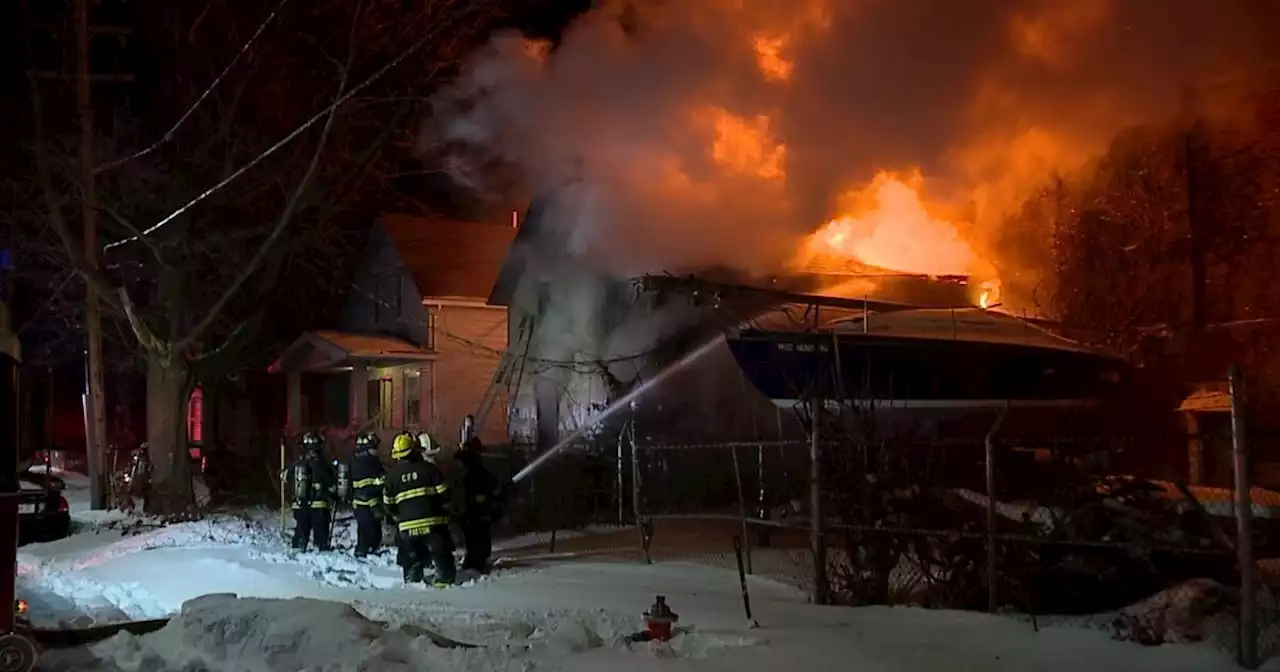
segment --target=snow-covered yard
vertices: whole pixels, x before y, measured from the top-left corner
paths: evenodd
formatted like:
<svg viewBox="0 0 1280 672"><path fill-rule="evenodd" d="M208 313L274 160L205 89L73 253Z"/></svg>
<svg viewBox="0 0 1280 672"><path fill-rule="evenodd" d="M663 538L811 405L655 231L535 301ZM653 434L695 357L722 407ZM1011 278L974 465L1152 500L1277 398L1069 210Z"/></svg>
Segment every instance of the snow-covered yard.
<svg viewBox="0 0 1280 672"><path fill-rule="evenodd" d="M293 555L284 546L275 516L224 517L127 534L100 526L110 515L76 512L84 529L66 540L20 548L19 589L35 625L85 624L181 614L162 630L144 637L122 634L89 648L46 652L43 669L58 670L478 670L717 670L842 669L878 672L928 670L1148 670L1213 672L1237 669L1227 654L1206 646L1147 647L1114 641L1102 632L1050 627L1036 633L1027 623L980 614L909 609L814 607L794 588L754 578L750 582L752 604L760 629L747 628L736 573L685 563L644 564L615 561L556 560L500 570L488 577L445 590L403 586L389 555L365 563L340 552ZM625 636L641 628L641 614L658 594L666 595L684 630L669 646L626 645ZM426 629L478 646L464 649L438 647Z"/></svg>

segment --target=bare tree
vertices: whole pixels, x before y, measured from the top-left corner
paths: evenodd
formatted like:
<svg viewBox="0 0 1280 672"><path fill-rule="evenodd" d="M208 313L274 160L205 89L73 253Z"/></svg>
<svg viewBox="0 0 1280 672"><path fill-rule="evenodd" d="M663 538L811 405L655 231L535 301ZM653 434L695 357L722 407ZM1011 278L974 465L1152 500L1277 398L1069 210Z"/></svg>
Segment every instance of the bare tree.
<svg viewBox="0 0 1280 672"><path fill-rule="evenodd" d="M318 250L333 249L340 234L334 223L366 189L370 168L404 128L431 80L448 67L489 15L483 3L434 0L411 7L336 0L300 7L279 3L245 40L235 36L246 20L222 3L209 2L199 13L186 14L167 2L152 8L154 49L184 62L171 67L178 74L165 81L172 100L182 101L167 113L178 120L157 140L149 116L117 111L110 133L99 135L99 156L106 157L95 172L93 190L83 183L84 172L45 119L59 111L46 107L41 89L32 78L33 159L44 224L56 234L63 261L122 321L145 367L147 424L153 491L147 507L159 512L182 510L192 504L190 463L186 456L185 407L199 369L227 365L219 360L240 347L291 265L325 268L333 264L311 264ZM103 264L96 266L85 257L81 233L69 223L68 210L87 201L102 222ZM193 83L206 76L202 70L218 72L205 87ZM214 59L231 65L209 68Z"/></svg>

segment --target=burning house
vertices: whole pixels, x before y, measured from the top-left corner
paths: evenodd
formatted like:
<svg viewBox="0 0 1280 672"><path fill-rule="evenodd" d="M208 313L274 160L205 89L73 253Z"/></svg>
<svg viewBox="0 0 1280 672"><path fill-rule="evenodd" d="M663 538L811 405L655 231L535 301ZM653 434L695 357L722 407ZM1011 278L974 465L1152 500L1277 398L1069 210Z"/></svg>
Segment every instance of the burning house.
<svg viewBox="0 0 1280 672"><path fill-rule="evenodd" d="M974 284L967 275L928 276L878 268L843 253L829 242L830 228L817 232L792 266L771 277L752 277L731 269L705 268L693 276L655 275L620 279L573 252L572 229L553 220L558 211L547 199L533 204L521 225L488 302L508 309L509 348L495 375L493 389L507 391L511 440L545 445L587 423L593 415L680 356L717 334L768 325L789 332L808 332L807 338L829 338L828 326L865 320L881 332L880 318L867 318L870 312L889 314L915 307L943 310L969 309L975 301L989 299L993 284ZM683 383L658 392L645 402L690 410L676 397L731 397L735 415L753 406L763 409L783 398L761 375L762 362L744 345L761 336L758 330L709 351ZM727 404L716 404L720 424L732 424L723 414ZM1008 323L1021 323L1005 315Z"/></svg>

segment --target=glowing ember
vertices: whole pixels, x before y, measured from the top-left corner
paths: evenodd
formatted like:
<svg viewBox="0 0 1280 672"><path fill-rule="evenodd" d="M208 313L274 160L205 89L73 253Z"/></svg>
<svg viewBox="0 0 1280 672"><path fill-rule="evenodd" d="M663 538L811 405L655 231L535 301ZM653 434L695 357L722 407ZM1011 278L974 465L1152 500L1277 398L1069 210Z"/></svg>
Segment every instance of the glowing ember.
<svg viewBox="0 0 1280 672"><path fill-rule="evenodd" d="M1001 286L998 280L988 280L981 283L978 287L978 306L984 310L1001 305Z"/></svg>
<svg viewBox="0 0 1280 672"><path fill-rule="evenodd" d="M840 256L883 269L929 275L964 275L972 272L978 264L972 249L960 236L955 224L930 215L918 191L921 180L917 174L908 182L888 172L880 172L867 188L847 194L848 214L835 218L806 240L806 256Z"/></svg>
<svg viewBox="0 0 1280 672"><path fill-rule="evenodd" d="M766 79L774 81L786 81L790 79L794 65L784 57L782 53L787 41L785 37L768 38L763 36L755 37L754 44L758 67L761 73Z"/></svg>
<svg viewBox="0 0 1280 672"><path fill-rule="evenodd" d="M770 129L769 116L739 117L722 108L703 108L697 115L711 127L713 138L710 148L711 159L719 166L735 173L754 176L767 180L776 180L785 177L786 146L775 141Z"/></svg>

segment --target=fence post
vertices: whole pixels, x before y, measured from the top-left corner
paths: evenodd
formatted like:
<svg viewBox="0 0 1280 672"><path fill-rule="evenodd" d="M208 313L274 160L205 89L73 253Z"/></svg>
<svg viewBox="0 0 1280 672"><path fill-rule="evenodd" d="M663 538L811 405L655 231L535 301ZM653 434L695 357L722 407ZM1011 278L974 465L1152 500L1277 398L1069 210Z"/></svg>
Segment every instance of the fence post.
<svg viewBox="0 0 1280 672"><path fill-rule="evenodd" d="M994 614L998 608L997 533L998 528L996 479L995 472L995 438L1009 410L1009 406L1006 402L985 438L985 476L988 501L986 515L987 537L987 556L988 610Z"/></svg>
<svg viewBox="0 0 1280 672"><path fill-rule="evenodd" d="M624 431L619 433L618 439L616 459L616 493L617 515L617 526L622 527L625 523L625 502L626 498L625 494L624 475L624 445L626 438L625 427Z"/></svg>
<svg viewBox="0 0 1280 672"><path fill-rule="evenodd" d="M1255 571L1252 542L1252 502L1248 447L1244 414L1244 396L1241 369L1237 366L1232 366L1229 373L1230 410L1233 452L1233 464L1236 506L1237 538L1236 545L1240 575L1240 623L1239 664L1247 669L1256 669L1258 665L1257 654L1257 634L1254 575Z"/></svg>
<svg viewBox="0 0 1280 672"><path fill-rule="evenodd" d="M828 595L824 513L822 505L822 473L820 441L820 417L822 400L813 399L810 406L811 421L810 452L811 463L810 468L810 491L811 549L813 556L813 572L814 583L812 593L812 603L817 604L826 604Z"/></svg>
<svg viewBox="0 0 1280 672"><path fill-rule="evenodd" d="M289 509L286 492L286 473L288 469L286 457L286 438L282 433L280 444L280 471L279 476L280 498L280 530L282 538L288 539L287 522L287 513Z"/></svg>
<svg viewBox="0 0 1280 672"><path fill-rule="evenodd" d="M631 447L632 482L632 502L635 525L641 544L642 552L646 564L651 564L651 558L649 548L649 539L645 532L641 507L641 477L639 452L640 448L636 435L634 413L629 425L629 435Z"/></svg>
<svg viewBox="0 0 1280 672"><path fill-rule="evenodd" d="M744 488L741 473L737 445L731 448L738 499L741 523L742 549L745 554L745 570L747 574L753 574L751 551L751 546L748 535L748 521Z"/></svg>
<svg viewBox="0 0 1280 672"><path fill-rule="evenodd" d="M759 488L757 503L757 518L764 520L770 519L770 513L768 506L765 478L765 463L766 455L763 443L757 447L757 477ZM770 547L771 540L768 526L758 526L756 544L764 548Z"/></svg>

